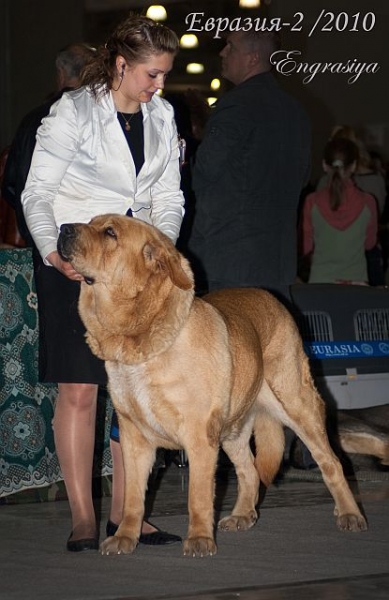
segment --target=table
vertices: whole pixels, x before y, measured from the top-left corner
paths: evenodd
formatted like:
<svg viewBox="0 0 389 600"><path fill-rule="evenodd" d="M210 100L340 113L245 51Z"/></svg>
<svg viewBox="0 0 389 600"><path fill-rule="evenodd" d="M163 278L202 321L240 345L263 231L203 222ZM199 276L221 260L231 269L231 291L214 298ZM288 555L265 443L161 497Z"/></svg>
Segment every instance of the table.
<svg viewBox="0 0 389 600"><path fill-rule="evenodd" d="M52 423L57 387L53 384L43 384L38 381L38 332L37 299L34 282L31 249L1 248L0 253L0 498L27 489L47 486L63 479L55 450ZM109 447L109 429L112 411L112 404L106 390L101 388L98 397L97 424L94 469L94 477L112 474L111 457Z"/></svg>

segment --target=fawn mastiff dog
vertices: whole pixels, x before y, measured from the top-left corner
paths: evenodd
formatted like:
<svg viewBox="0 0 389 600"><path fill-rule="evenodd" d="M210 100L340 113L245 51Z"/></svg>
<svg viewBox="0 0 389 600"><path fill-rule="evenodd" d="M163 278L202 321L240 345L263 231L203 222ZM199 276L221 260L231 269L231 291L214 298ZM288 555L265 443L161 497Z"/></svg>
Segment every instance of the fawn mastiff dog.
<svg viewBox="0 0 389 600"><path fill-rule="evenodd" d="M79 312L87 330L86 339L93 353L105 361L110 395L118 415L125 468L125 497L123 519L115 536L107 538L101 545L102 554L131 553L137 545L144 511L145 491L157 448L186 449L190 472L188 497L189 527L183 546L183 555L202 556L215 554L217 550L214 534L214 479L219 447L223 448L235 467L238 480L238 496L231 514L221 519L217 528L227 531L246 530L254 525L258 517L256 508L260 481L268 486L278 471L284 451L284 425L294 430L311 452L334 499L338 529L345 531L365 530L367 526L347 483L340 463L330 447L326 431L324 403L314 385L297 327L287 310L268 292L257 289L229 289L207 295L201 299L194 296L193 275L188 262L162 232L134 218L109 214L96 217L88 224L65 224L61 228L58 244L59 253L84 276L79 299ZM255 442L255 457L249 444L253 434Z"/></svg>

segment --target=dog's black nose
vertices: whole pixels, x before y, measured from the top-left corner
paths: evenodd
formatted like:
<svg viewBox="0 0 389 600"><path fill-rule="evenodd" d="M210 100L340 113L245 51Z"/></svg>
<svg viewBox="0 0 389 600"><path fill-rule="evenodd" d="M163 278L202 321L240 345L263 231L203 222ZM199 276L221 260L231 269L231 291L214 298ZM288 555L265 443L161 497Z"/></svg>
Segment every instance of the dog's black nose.
<svg viewBox="0 0 389 600"><path fill-rule="evenodd" d="M77 228L75 223L66 223L61 225L60 229L60 233L57 242L57 248L58 252L63 260L67 261L71 260L73 252L73 245L76 241L77 237Z"/></svg>
<svg viewBox="0 0 389 600"><path fill-rule="evenodd" d="M65 223L60 226L60 233L67 237L71 237L75 235L76 227L75 229L75 224L71 223Z"/></svg>

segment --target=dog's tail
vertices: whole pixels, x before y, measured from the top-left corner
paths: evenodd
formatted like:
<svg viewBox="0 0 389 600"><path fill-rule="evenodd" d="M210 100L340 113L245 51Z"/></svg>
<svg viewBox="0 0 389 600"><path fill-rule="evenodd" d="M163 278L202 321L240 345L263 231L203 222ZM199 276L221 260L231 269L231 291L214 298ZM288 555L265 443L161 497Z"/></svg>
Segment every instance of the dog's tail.
<svg viewBox="0 0 389 600"><path fill-rule="evenodd" d="M263 484L268 487L278 473L283 457L285 442L285 437L282 423L276 419L270 414L262 410L256 418L254 425L255 451L255 458L254 463L260 479Z"/></svg>

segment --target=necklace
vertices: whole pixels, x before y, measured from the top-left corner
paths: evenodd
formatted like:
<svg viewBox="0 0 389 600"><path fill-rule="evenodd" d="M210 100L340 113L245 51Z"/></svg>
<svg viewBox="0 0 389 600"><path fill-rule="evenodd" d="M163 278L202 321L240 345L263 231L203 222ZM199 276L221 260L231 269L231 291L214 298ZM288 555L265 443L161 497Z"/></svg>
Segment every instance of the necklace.
<svg viewBox="0 0 389 600"><path fill-rule="evenodd" d="M125 124L124 127L126 131L130 131L131 130L131 126L130 123L133 118L139 111L135 112L136 113L131 113L129 118L127 120L123 113L119 111L119 113L121 116Z"/></svg>

